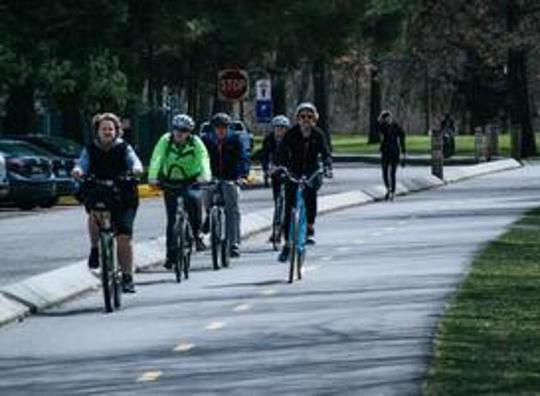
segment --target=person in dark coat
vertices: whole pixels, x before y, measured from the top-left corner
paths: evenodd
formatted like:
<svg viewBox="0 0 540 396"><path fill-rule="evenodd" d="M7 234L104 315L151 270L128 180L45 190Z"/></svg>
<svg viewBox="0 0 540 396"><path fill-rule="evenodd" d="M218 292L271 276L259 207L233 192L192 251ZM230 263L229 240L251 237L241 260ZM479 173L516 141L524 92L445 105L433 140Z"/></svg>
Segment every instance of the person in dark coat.
<svg viewBox="0 0 540 396"><path fill-rule="evenodd" d="M397 167L401 159L401 165L405 167L406 143L405 134L401 126L394 121L390 111L384 110L381 114L378 120L378 130L381 140L380 146L381 158L381 164L384 183L387 190L385 200L393 200L395 196Z"/></svg>

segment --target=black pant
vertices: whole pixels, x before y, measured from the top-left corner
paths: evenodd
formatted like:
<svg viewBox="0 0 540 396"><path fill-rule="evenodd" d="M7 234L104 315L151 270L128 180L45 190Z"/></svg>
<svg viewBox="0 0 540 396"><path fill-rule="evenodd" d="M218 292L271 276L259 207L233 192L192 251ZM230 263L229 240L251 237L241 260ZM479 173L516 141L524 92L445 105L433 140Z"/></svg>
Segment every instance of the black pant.
<svg viewBox="0 0 540 396"><path fill-rule="evenodd" d="M396 175L397 169L399 162L399 157L393 156L382 156L381 161L382 159L382 170L384 183L388 191L395 192L396 186Z"/></svg>
<svg viewBox="0 0 540 396"><path fill-rule="evenodd" d="M284 183L283 179L282 179L276 175L272 175L271 178L271 182L274 202L276 202L278 196L279 196L282 184Z"/></svg>
<svg viewBox="0 0 540 396"><path fill-rule="evenodd" d="M296 204L296 194L298 186L292 183L286 183L285 194L286 198L285 211L284 232L285 240L288 241L290 228L290 222L292 209ZM307 225L314 225L317 213L317 189L306 187L303 192L304 201L305 201Z"/></svg>
<svg viewBox="0 0 540 396"><path fill-rule="evenodd" d="M174 229L176 221L176 216L178 204L177 198L177 194L170 191L165 191L164 196L167 218L166 240L167 258L174 260L176 259L177 251L176 253L177 243L174 237ZM188 215L193 232L196 237L198 236L201 225L202 216L201 193L197 190L190 190L186 189L183 194L185 209Z"/></svg>

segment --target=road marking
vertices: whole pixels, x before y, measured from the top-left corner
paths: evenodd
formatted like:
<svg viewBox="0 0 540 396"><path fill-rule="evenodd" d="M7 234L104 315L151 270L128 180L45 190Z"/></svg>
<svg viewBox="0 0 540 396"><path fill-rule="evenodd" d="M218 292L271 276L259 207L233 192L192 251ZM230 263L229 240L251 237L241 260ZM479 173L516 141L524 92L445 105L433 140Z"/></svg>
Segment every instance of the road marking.
<svg viewBox="0 0 540 396"><path fill-rule="evenodd" d="M398 225L404 225L408 223L406 220L402 220L398 222Z"/></svg>
<svg viewBox="0 0 540 396"><path fill-rule="evenodd" d="M337 248L337 251L342 252L347 252L351 250L351 247L346 246L342 246L342 247Z"/></svg>
<svg viewBox="0 0 540 396"><path fill-rule="evenodd" d="M303 270L303 272L311 272L316 270L321 267L317 265L313 265L313 266L304 267Z"/></svg>
<svg viewBox="0 0 540 396"><path fill-rule="evenodd" d="M323 261L330 261L332 260L332 256L326 256L321 259Z"/></svg>
<svg viewBox="0 0 540 396"><path fill-rule="evenodd" d="M370 235L374 237L378 237L382 236L382 233L381 232L375 232Z"/></svg>
<svg viewBox="0 0 540 396"><path fill-rule="evenodd" d="M220 330L226 327L226 323L224 322L223 322L215 321L217 322L213 322L207 325L205 329L208 330Z"/></svg>
<svg viewBox="0 0 540 396"><path fill-rule="evenodd" d="M393 231L397 230L396 229L395 227L385 227L383 230L388 232Z"/></svg>
<svg viewBox="0 0 540 396"><path fill-rule="evenodd" d="M174 349L175 352L187 352L194 348L195 345L191 343L179 343Z"/></svg>
<svg viewBox="0 0 540 396"><path fill-rule="evenodd" d="M148 382L157 380L158 378L162 376L162 371L149 371L142 374L142 375L137 378L137 382Z"/></svg>
<svg viewBox="0 0 540 396"><path fill-rule="evenodd" d="M358 244L365 244L365 240L361 239L357 240L353 243Z"/></svg>
<svg viewBox="0 0 540 396"><path fill-rule="evenodd" d="M241 305L237 305L233 310L235 312L244 312L249 310L253 307L252 306L251 304L239 304Z"/></svg>
<svg viewBox="0 0 540 396"><path fill-rule="evenodd" d="M260 294L264 296L269 296L277 294L275 293L277 292L273 289L264 289L266 290L262 290Z"/></svg>

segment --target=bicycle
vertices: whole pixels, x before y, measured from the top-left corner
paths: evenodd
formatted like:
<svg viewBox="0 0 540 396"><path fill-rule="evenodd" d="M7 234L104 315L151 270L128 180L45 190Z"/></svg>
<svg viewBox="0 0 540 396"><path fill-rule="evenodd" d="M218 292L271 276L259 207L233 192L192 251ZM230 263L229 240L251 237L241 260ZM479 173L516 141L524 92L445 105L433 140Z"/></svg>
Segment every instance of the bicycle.
<svg viewBox="0 0 540 396"><path fill-rule="evenodd" d="M118 265L115 252L115 239L112 221L112 209L121 202L120 191L118 187L118 182L135 182L135 178L128 176L123 176L113 180L102 180L89 176L83 182L85 192L85 200L90 210L90 214L95 220L98 227L99 241L98 247L99 251L100 275L103 293L105 313L110 313L121 308L122 280L122 273Z"/></svg>
<svg viewBox="0 0 540 396"><path fill-rule="evenodd" d="M213 189L212 198L208 212L212 262L214 270L219 270L221 261L221 267L225 268L230 266L230 241L227 232L227 219L225 207L225 201L223 191L223 186L226 184L234 184L233 182L222 180L218 180L207 183Z"/></svg>
<svg viewBox="0 0 540 396"><path fill-rule="evenodd" d="M284 223L285 209L285 184L281 182L279 192L274 203L274 210L272 224L272 233L271 239L273 248L276 252L279 249L281 243L282 229Z"/></svg>
<svg viewBox="0 0 540 396"><path fill-rule="evenodd" d="M182 274L186 280L189 279L189 274L191 263L191 257L193 250L194 235L184 203L184 195L189 187L185 184L162 183L161 185L163 190L175 195L177 200L177 210L174 231L174 238L176 242L176 260L174 261L173 268L177 283L181 283Z"/></svg>
<svg viewBox="0 0 540 396"><path fill-rule="evenodd" d="M289 260L290 262L288 283L293 283L295 274L298 280L302 280L302 268L305 262L305 256L306 252L305 245L307 233L307 229L306 208L303 195L304 188L310 185L322 172L321 168L317 169L310 177L303 176L299 178L293 177L287 169L282 168L288 180L298 186L295 194L296 198L296 203L291 212L291 218L288 241L290 248L290 255Z"/></svg>

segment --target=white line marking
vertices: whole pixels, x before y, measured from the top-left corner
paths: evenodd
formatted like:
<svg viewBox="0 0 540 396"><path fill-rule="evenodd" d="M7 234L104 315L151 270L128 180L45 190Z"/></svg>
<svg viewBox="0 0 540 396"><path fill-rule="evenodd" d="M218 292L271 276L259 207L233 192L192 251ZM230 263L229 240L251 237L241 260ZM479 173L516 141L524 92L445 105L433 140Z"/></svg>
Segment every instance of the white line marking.
<svg viewBox="0 0 540 396"><path fill-rule="evenodd" d="M378 237L382 236L382 233L381 232L375 232L370 235L374 237Z"/></svg>
<svg viewBox="0 0 540 396"><path fill-rule="evenodd" d="M269 296L277 294L275 293L277 292L273 289L264 289L266 290L262 290L260 294L264 296Z"/></svg>
<svg viewBox="0 0 540 396"><path fill-rule="evenodd" d="M223 322L215 321L217 322L213 322L207 325L205 329L208 330L220 330L226 327L226 323L224 322Z"/></svg>
<svg viewBox="0 0 540 396"><path fill-rule="evenodd" d="M157 380L158 378L162 376L162 372L160 371L149 371L142 374L142 375L137 378L137 382L148 382Z"/></svg>
<svg viewBox="0 0 540 396"><path fill-rule="evenodd" d="M401 220L403 221L399 221L398 224L399 225L404 225L408 223L406 220Z"/></svg>
<svg viewBox="0 0 540 396"><path fill-rule="evenodd" d="M174 349L175 352L187 352L194 348L194 344L190 343L179 343Z"/></svg>
<svg viewBox="0 0 540 396"><path fill-rule="evenodd" d="M342 252L347 252L351 250L351 247L346 246L342 246L342 247L337 248L337 251Z"/></svg>
<svg viewBox="0 0 540 396"><path fill-rule="evenodd" d="M303 272L311 272L316 270L320 268L321 267L317 265L313 265L313 266L304 267L303 270Z"/></svg>
<svg viewBox="0 0 540 396"><path fill-rule="evenodd" d="M237 306L232 310L235 312L244 312L249 310L253 307L252 306L251 304L241 304Z"/></svg>
<svg viewBox="0 0 540 396"><path fill-rule="evenodd" d="M394 231L397 229L394 227L386 227L382 230L390 232L390 231Z"/></svg>
<svg viewBox="0 0 540 396"><path fill-rule="evenodd" d="M365 240L361 239L357 240L353 243L357 244L362 245L360 244L365 244Z"/></svg>
<svg viewBox="0 0 540 396"><path fill-rule="evenodd" d="M330 256L326 256L322 258L321 261L331 261L333 258Z"/></svg>

